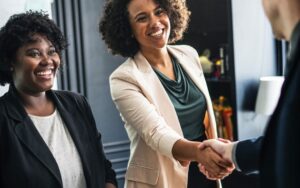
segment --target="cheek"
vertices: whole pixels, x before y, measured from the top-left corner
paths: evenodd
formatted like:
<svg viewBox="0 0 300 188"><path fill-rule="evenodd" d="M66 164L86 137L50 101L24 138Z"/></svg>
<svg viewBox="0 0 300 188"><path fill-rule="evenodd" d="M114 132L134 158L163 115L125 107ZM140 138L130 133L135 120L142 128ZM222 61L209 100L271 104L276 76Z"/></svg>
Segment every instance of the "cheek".
<svg viewBox="0 0 300 188"><path fill-rule="evenodd" d="M132 33L134 34L132 35L137 35L138 27L136 24L131 23L130 25Z"/></svg>
<svg viewBox="0 0 300 188"><path fill-rule="evenodd" d="M26 71L27 70L21 69L19 68L21 67L15 67L12 73L13 79L15 81L18 83L22 82L22 81L26 80L26 78L30 77L25 75L28 75Z"/></svg>
<svg viewBox="0 0 300 188"><path fill-rule="evenodd" d="M143 27L139 25L134 25L133 27L132 25L132 30L133 34L137 41L138 40L139 41L141 39L145 32L145 27Z"/></svg>
<svg viewBox="0 0 300 188"><path fill-rule="evenodd" d="M263 4L264 11L268 19L271 20L273 19L275 12L274 6L273 8L272 6L272 2L269 0L263 0L262 4Z"/></svg>
<svg viewBox="0 0 300 188"><path fill-rule="evenodd" d="M52 60L55 62L55 63L57 67L60 67L61 63L61 60L58 54L55 58L54 56Z"/></svg>

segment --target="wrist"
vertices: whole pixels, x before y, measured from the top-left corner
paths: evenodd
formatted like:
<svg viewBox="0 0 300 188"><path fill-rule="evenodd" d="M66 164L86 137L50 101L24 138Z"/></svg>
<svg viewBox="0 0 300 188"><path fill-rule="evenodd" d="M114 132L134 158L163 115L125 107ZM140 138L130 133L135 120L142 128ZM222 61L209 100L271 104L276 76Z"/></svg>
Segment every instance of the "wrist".
<svg viewBox="0 0 300 188"><path fill-rule="evenodd" d="M233 148L235 143L233 142L226 144L226 148L224 156L224 158L230 161L231 162L233 162L232 154Z"/></svg>
<svg viewBox="0 0 300 188"><path fill-rule="evenodd" d="M193 148L194 154L193 161L195 161L200 162L202 159L203 155L203 151L204 147L203 149L202 144L201 142L194 142L193 144L194 150Z"/></svg>

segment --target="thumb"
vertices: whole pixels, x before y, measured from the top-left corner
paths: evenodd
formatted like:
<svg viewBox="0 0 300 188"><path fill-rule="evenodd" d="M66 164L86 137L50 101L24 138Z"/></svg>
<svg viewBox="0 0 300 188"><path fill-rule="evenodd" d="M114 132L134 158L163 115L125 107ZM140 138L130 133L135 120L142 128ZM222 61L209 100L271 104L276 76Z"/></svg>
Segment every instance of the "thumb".
<svg viewBox="0 0 300 188"><path fill-rule="evenodd" d="M209 139L207 140L206 140L202 142L201 141L201 145L200 143L198 147L200 149L203 149L207 147L211 147L214 143L214 139Z"/></svg>
<svg viewBox="0 0 300 188"><path fill-rule="evenodd" d="M202 150L206 148L207 146L202 142L198 145L198 149Z"/></svg>

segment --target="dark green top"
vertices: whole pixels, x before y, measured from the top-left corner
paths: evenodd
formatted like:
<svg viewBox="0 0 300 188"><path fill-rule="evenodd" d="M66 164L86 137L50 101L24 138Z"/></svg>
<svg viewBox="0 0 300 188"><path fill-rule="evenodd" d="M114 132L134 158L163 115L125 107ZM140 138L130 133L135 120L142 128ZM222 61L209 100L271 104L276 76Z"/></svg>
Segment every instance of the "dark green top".
<svg viewBox="0 0 300 188"><path fill-rule="evenodd" d="M205 97L198 87L194 83L189 76L175 59L172 60L176 81L170 79L158 70L154 70L158 76L168 95L174 106L185 138L189 140L194 140L198 138L203 135L204 135L205 131L204 125L203 123L207 106L206 105Z"/></svg>

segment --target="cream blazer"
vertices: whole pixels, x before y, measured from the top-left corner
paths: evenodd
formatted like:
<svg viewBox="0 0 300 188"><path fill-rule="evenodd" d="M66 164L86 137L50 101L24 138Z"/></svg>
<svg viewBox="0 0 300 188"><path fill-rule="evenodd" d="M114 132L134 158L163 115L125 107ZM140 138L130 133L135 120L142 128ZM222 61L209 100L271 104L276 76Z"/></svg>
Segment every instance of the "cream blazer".
<svg viewBox="0 0 300 188"><path fill-rule="evenodd" d="M125 188L187 188L187 183L188 167L184 167L176 160L172 157L172 147L176 141L183 138L183 134L175 109L159 79L146 59L139 51L133 58L129 58L112 73L110 77L110 87L112 98L124 122L127 133L131 142L130 147L130 156L127 170L125 178ZM210 122L206 129L206 134L208 138L216 138L217 136L215 119L212 104L203 73L196 50L189 46L183 45L171 45L166 47L171 55L175 57L197 86L203 93L206 99L209 118Z"/></svg>

